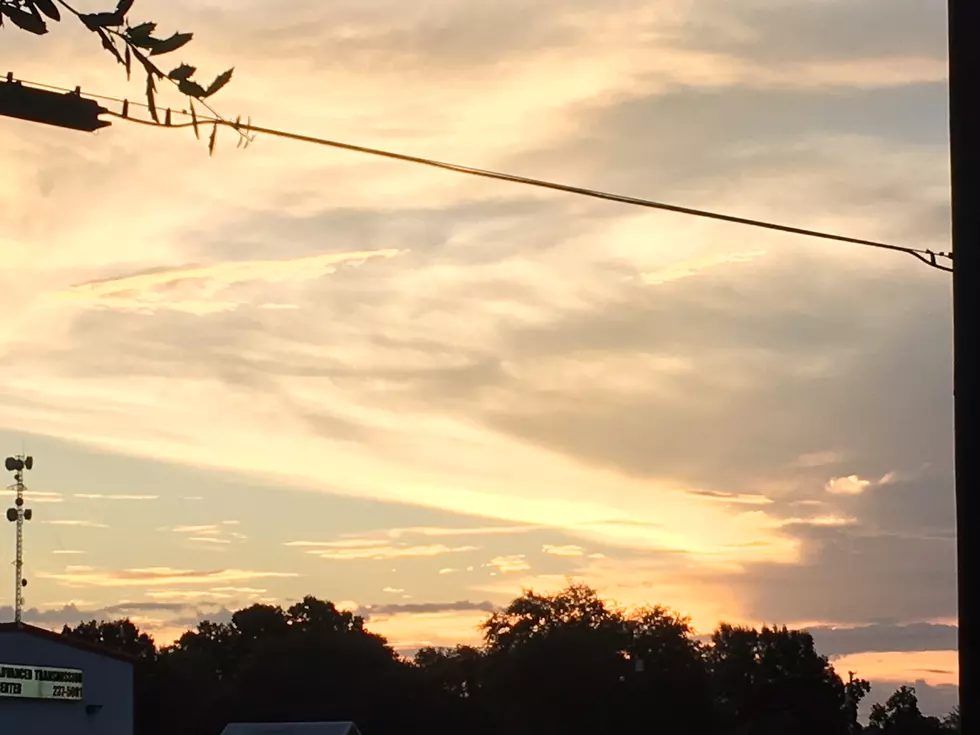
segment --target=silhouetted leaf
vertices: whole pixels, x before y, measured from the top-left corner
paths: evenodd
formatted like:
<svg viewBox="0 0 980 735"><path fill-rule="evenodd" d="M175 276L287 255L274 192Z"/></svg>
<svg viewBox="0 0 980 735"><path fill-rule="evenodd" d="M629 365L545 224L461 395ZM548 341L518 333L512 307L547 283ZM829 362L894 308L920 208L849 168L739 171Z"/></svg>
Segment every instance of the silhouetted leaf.
<svg viewBox="0 0 980 735"><path fill-rule="evenodd" d="M230 82L234 72L234 67L224 72L217 77L208 88L205 96L209 97L214 95Z"/></svg>
<svg viewBox="0 0 980 735"><path fill-rule="evenodd" d="M155 56L173 52L181 48L192 40L194 34L188 33L176 33L166 39L155 41L150 49L150 55Z"/></svg>
<svg viewBox="0 0 980 735"><path fill-rule="evenodd" d="M200 133L198 120L195 107L192 99L190 105L192 124L196 138L200 141Z"/></svg>
<svg viewBox="0 0 980 735"><path fill-rule="evenodd" d="M0 5L0 14L4 15L10 19L13 23L23 30L39 35L45 35L48 31L46 24L40 16L25 11L17 7L5 5Z"/></svg>
<svg viewBox="0 0 980 735"><path fill-rule="evenodd" d="M152 74L161 79L165 76L161 70L137 48L133 48L132 53L141 64L147 72L148 74Z"/></svg>
<svg viewBox="0 0 980 735"><path fill-rule="evenodd" d="M60 21L61 15L57 5L51 0L32 0L32 4L48 17L56 21Z"/></svg>
<svg viewBox="0 0 980 735"><path fill-rule="evenodd" d="M181 65L170 71L167 76L172 80L177 81L188 80L196 72L196 68L187 64L181 64Z"/></svg>
<svg viewBox="0 0 980 735"><path fill-rule="evenodd" d="M117 7L116 13L119 17L124 19L133 6L135 1L136 0L119 0Z"/></svg>
<svg viewBox="0 0 980 735"><path fill-rule="evenodd" d="M209 141L209 155L213 155L215 150L216 142L216 138L218 126L215 122Z"/></svg>
<svg viewBox="0 0 980 735"><path fill-rule="evenodd" d="M155 122L159 123L159 117L156 108L155 98L156 86L153 74L149 73L147 75L146 93L150 114Z"/></svg>
<svg viewBox="0 0 980 735"><path fill-rule="evenodd" d="M101 28L97 28L95 29L101 40L104 48L112 53L120 64L126 66L126 62L113 42L106 32Z"/></svg>
<svg viewBox="0 0 980 735"><path fill-rule="evenodd" d="M99 13L80 14L80 19L89 29L94 31L101 28L121 26L124 20L115 13L107 12L101 12Z"/></svg>
<svg viewBox="0 0 980 735"><path fill-rule="evenodd" d="M251 117L249 117L246 126L246 136L245 141L244 148L247 149L254 139L251 133Z"/></svg>
<svg viewBox="0 0 980 735"><path fill-rule="evenodd" d="M190 97L201 98L205 96L205 91L202 86L193 80L185 79L181 79L178 83L178 88L181 93L190 96Z"/></svg>
<svg viewBox="0 0 980 735"><path fill-rule="evenodd" d="M152 38L152 34L156 29L156 23L149 22L128 28L125 35L134 45L148 50L151 49L156 41Z"/></svg>
<svg viewBox="0 0 980 735"><path fill-rule="evenodd" d="M126 45L125 52L125 58L124 58L127 76L127 81L131 80L131 74L132 58L131 51L129 45Z"/></svg>

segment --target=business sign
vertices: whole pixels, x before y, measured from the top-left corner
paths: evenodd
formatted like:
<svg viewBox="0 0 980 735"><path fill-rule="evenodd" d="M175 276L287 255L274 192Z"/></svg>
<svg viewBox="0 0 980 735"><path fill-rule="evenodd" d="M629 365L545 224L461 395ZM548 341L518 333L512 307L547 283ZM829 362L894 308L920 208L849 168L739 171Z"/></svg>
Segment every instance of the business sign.
<svg viewBox="0 0 980 735"><path fill-rule="evenodd" d="M83 674L82 670L40 667L15 664L0 664L0 699L9 698L73 701L82 701L83 683Z"/></svg>

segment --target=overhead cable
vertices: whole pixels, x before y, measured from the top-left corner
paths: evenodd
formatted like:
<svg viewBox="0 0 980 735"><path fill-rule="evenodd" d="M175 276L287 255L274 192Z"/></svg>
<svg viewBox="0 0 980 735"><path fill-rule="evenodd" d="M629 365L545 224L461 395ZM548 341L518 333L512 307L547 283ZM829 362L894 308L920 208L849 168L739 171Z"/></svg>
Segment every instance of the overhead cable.
<svg viewBox="0 0 980 735"><path fill-rule="evenodd" d="M165 122L155 122L130 116L127 111L132 107L149 108L144 104L102 95L86 94L89 98L122 104L123 112L108 111L106 114L125 121L148 126L167 129L197 128L202 125L228 127L243 135L246 143L259 134L400 161L483 178L513 183L640 207L802 236L903 253L914 257L929 266L947 272L953 272L952 265L944 265L940 260L953 262L953 253L914 248L805 228L635 197L495 171L456 164L314 136L302 134L213 117L202 117L185 110L168 112ZM195 118L189 122L173 123L170 113ZM22 83L65 92L71 90L28 82Z"/></svg>

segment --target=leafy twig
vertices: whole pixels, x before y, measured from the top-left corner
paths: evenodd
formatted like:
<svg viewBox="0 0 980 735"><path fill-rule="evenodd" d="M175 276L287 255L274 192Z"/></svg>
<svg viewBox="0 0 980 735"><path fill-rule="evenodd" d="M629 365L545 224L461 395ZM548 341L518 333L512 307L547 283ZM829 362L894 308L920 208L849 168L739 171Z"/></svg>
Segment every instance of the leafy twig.
<svg viewBox="0 0 980 735"><path fill-rule="evenodd" d="M206 86L194 79L197 68L184 62L166 73L156 63L156 58L179 51L193 39L193 33L180 32L161 38L156 36L157 24L150 22L131 25L127 18L136 0L117 0L116 8L112 11L93 13L81 13L66 0L0 0L0 27L6 19L22 30L41 36L48 32L47 21L61 21L59 6L74 16L99 38L104 49L112 55L126 70L127 78L131 78L134 61L142 67L146 75L145 93L150 114L156 123L161 123L156 98L158 80L167 80L188 98L192 111L196 100L217 119L228 122L207 102L231 81L235 69L230 69L220 74ZM246 143L249 137L237 124L232 126ZM214 149L214 133L208 145L212 153Z"/></svg>

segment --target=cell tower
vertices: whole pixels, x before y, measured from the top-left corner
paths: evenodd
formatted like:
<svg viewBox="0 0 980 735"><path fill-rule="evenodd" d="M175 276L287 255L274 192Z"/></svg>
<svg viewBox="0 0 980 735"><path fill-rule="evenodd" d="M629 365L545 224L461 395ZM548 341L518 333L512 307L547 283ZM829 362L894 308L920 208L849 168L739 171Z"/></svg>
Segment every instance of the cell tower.
<svg viewBox="0 0 980 735"><path fill-rule="evenodd" d="M15 507L7 510L6 516L9 522L16 523L15 600L15 623L21 623L24 604L23 588L27 586L27 581L23 576L23 536L24 522L31 520L33 515L32 510L24 508L24 493L26 489L24 482L24 471L33 469L33 456L28 456L19 455L14 457L8 457L5 462L6 470L14 473L14 485L10 487L15 491Z"/></svg>

